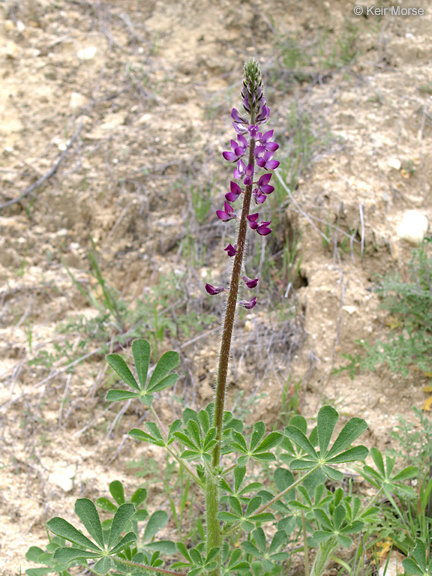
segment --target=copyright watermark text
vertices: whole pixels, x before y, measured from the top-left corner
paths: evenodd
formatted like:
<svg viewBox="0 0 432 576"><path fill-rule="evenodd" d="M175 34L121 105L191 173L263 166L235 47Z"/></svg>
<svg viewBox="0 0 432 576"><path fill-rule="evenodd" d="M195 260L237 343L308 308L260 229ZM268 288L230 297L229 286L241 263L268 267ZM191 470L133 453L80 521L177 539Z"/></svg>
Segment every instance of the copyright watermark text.
<svg viewBox="0 0 432 576"><path fill-rule="evenodd" d="M370 6L355 6L353 11L355 15L360 16L360 15L371 16L383 16L387 15L392 16L422 16L426 13L424 8L407 8L399 6L382 7Z"/></svg>

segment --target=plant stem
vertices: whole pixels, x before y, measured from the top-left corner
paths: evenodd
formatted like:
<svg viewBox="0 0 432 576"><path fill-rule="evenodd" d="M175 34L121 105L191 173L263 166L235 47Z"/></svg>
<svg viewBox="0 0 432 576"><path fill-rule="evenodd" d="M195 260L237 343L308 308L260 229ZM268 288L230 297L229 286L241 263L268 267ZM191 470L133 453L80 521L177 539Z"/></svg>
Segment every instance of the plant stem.
<svg viewBox="0 0 432 576"><path fill-rule="evenodd" d="M311 569L310 576L322 576L324 572L326 566L331 557L338 547L336 538L330 538L330 539L320 544L319 548Z"/></svg>
<svg viewBox="0 0 432 576"><path fill-rule="evenodd" d="M304 550L305 572L305 576L309 576L309 566L308 547L307 538L306 521L305 516L303 511L301 512L302 518L303 539L304 543Z"/></svg>
<svg viewBox="0 0 432 576"><path fill-rule="evenodd" d="M116 556L114 559L115 561L126 565L144 569L147 570L158 572L169 575L174 576L187 576L186 574L167 570L138 563L130 561L120 558Z"/></svg>
<svg viewBox="0 0 432 576"><path fill-rule="evenodd" d="M234 258L230 287L226 308L220 349L215 398L215 403L214 424L217 430L217 443L214 449L213 456L213 467L219 466L220 461L223 418L230 353L232 337L237 304L238 290L246 241L247 227L247 216L249 215L252 193L252 184L245 187L245 193L237 240L237 252ZM251 138L249 152L249 164L254 165L255 138ZM251 124L254 124L254 118L251 118Z"/></svg>
<svg viewBox="0 0 432 576"><path fill-rule="evenodd" d="M206 522L207 542L206 549L208 554L211 549L215 547L221 547L222 543L222 538L219 519L218 520L219 504L219 477L210 466L206 466L205 500L206 510ZM211 576L219 576L221 571L221 557L219 553L216 559L218 563L217 568L211 572Z"/></svg>

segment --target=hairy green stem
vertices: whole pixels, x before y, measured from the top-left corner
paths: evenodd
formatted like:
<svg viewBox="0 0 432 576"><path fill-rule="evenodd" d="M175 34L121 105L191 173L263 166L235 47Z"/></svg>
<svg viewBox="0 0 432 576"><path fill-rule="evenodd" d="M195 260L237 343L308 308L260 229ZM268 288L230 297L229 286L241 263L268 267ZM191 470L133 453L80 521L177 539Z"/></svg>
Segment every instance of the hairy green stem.
<svg viewBox="0 0 432 576"><path fill-rule="evenodd" d="M304 542L304 550L305 572L305 576L309 576L309 559L308 554L309 550L308 547L307 536L306 521L304 512L303 509L301 513L302 519L303 540Z"/></svg>
<svg viewBox="0 0 432 576"><path fill-rule="evenodd" d="M315 558L311 569L310 576L322 576L324 572L326 566L331 557L336 550L338 546L337 539L334 537L320 544Z"/></svg>
<svg viewBox="0 0 432 576"><path fill-rule="evenodd" d="M239 284L246 241L247 229L247 216L249 215L252 193L252 184L245 187L245 193L237 240L237 251L234 259L229 293L227 301L220 349L215 398L215 402L214 425L217 431L216 439L217 443L214 449L213 456L213 467L218 466L220 462L223 418L231 344L236 312ZM254 165L255 138L250 138L249 158L248 163ZM254 118L251 118L251 123L254 124Z"/></svg>
<svg viewBox="0 0 432 576"><path fill-rule="evenodd" d="M221 547L222 543L222 538L220 525L220 521L218 520L219 506L219 477L210 466L206 466L205 502L206 508L206 521L207 543L206 549L208 554L211 549L215 547ZM221 571L221 558L219 553L216 559L218 563L217 567L211 574L211 576L219 576Z"/></svg>
<svg viewBox="0 0 432 576"><path fill-rule="evenodd" d="M187 576L186 574L167 570L138 563L126 560L121 558L115 557L114 560L119 563L131 566L165 574L172 576Z"/></svg>

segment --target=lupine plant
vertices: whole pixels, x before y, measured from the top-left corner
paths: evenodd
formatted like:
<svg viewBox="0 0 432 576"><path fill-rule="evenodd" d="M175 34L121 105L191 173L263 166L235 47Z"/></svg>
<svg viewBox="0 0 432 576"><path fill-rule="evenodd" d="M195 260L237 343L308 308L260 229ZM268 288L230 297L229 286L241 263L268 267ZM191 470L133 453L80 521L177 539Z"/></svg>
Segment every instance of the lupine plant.
<svg viewBox="0 0 432 576"><path fill-rule="evenodd" d="M205 285L208 294L226 296L226 308L222 331L214 401L199 411L185 408L182 418L169 423L162 422L155 408L155 395L175 384L179 376L173 372L180 360L177 351L165 352L149 375L151 350L148 341L138 339L132 343L135 375L119 354L107 355L108 364L128 387L110 390L106 398L110 403L136 399L148 407L153 419L144 423L144 429L133 428L129 433L132 438L163 448L202 493L205 506L197 541L179 538L178 542L156 537L170 519L165 511L157 510L150 515L143 506L147 496L147 491L140 487L127 499L121 481L113 481L109 487L112 499L100 498L94 503L85 497L76 500L75 511L88 535L60 517L47 521L48 533L53 535L45 551L33 545L26 556L43 566L27 570L28 576L41 576L54 571L66 576L71 568L83 565L90 573L101 574L114 570L116 574L134 576L156 573L178 576L220 576L229 574L243 576L275 576L284 571L294 552L303 552L306 575L320 576L339 547L350 548L353 536L367 532L369 522L377 516L378 508L373 504L381 493L388 494L398 489L398 484L416 473L415 467L409 467L394 476L378 450L371 452L375 467L367 466L360 470L376 489L376 497L367 502L338 485L345 478L338 465L366 460L368 448L352 444L367 428L365 421L356 417L349 419L332 442L338 419L338 412L331 406L322 406L317 417L317 423L308 436L306 419L297 414L284 429L267 433L264 422L255 422L251 434L245 434L243 423L225 408L231 346L237 308L253 309L257 303L257 296L239 296L239 292L255 289L259 280L246 277L243 268L247 232L265 236L271 233L270 222L261 220L258 212L251 214L251 202L261 206L273 189L269 182L279 162L272 157L278 148L273 130L265 131L261 128L269 119L270 111L266 104L261 76L255 60L246 63L242 93L244 117L234 108L231 113L236 139L231 141L231 151L222 153L225 160L236 165L223 210L216 213L220 221L237 221L237 239L225 248L226 255L233 260L229 287ZM426 557L420 541L407 565L410 570L426 569ZM272 483L266 487L257 480L256 469L260 464L273 473ZM113 516L102 522L97 508ZM255 481L249 482L251 466L255 474ZM242 201L240 215L233 205ZM330 481L333 491L325 485Z"/></svg>

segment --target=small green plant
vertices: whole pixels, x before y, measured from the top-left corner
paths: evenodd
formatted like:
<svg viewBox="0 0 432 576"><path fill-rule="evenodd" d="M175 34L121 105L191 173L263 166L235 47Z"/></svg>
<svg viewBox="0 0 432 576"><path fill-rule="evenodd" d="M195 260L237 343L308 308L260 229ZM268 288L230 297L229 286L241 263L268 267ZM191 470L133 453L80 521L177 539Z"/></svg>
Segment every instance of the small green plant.
<svg viewBox="0 0 432 576"><path fill-rule="evenodd" d="M361 340L354 341L366 349L366 356L362 358L361 354L344 356L350 360L350 364L334 369L333 375L349 369L351 379L355 377L356 370L373 370L380 364L386 364L392 372L399 373L406 377L410 368L415 367L427 375L432 369L432 300L432 259L426 252L432 238L426 238L418 248L413 250L408 273L404 271L404 279L399 274L377 275L380 280L376 292L383 299L379 307L390 311L389 324L391 331L387 341L378 340L372 345Z"/></svg>

